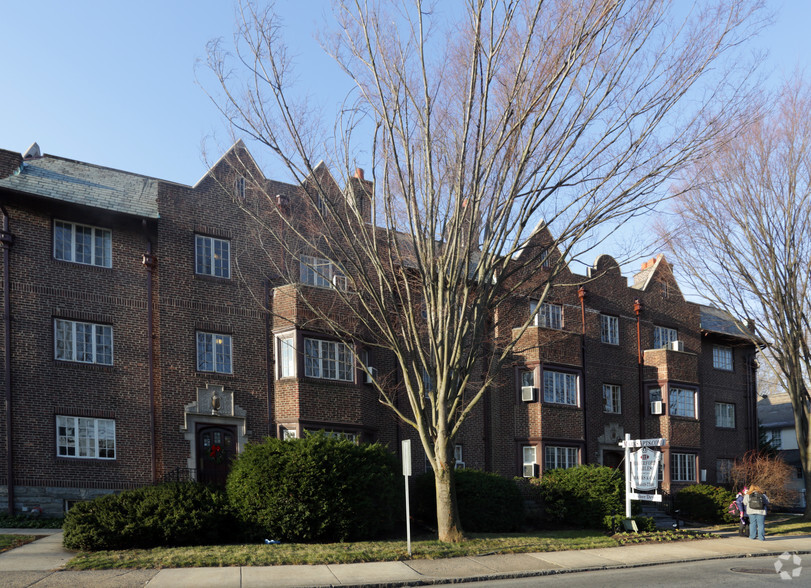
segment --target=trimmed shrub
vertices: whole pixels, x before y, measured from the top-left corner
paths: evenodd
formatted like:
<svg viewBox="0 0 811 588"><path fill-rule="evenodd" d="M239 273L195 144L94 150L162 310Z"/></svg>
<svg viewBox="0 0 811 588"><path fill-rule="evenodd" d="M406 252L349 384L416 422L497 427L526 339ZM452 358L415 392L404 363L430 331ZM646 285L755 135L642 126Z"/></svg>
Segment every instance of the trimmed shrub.
<svg viewBox="0 0 811 588"><path fill-rule="evenodd" d="M697 521L709 523L734 522L738 520L728 512L728 506L735 498L735 494L724 488L702 484L685 487L676 494L675 501L675 508L679 509L681 517Z"/></svg>
<svg viewBox="0 0 811 588"><path fill-rule="evenodd" d="M591 464L565 469L556 469L545 472L537 484L544 509L544 524L571 526L585 528L600 528L611 530L610 524L606 527L606 517L625 512L625 495L624 476L620 470ZM637 514L640 507L634 502L632 507Z"/></svg>
<svg viewBox="0 0 811 588"><path fill-rule="evenodd" d="M622 522L627 518L623 515L609 515L604 518L603 525L607 530L619 532L624 532L625 530ZM653 532L657 530L655 519L651 517L641 516L635 516L631 518L636 522L638 532Z"/></svg>
<svg viewBox="0 0 811 588"><path fill-rule="evenodd" d="M233 520L230 516L224 493L216 489L191 482L161 484L99 497L93 500L75 504L66 515L63 526L64 536L63 543L68 549L98 550L208 544L227 542L233 539Z"/></svg>
<svg viewBox="0 0 811 588"><path fill-rule="evenodd" d="M505 532L521 530L523 524L523 500L520 490L514 482L496 474L470 469L458 469L454 471L457 502L461 525L464 531L473 532ZM433 472L428 472L415 478L413 503L415 516L430 526L436 527L436 504L435 481Z"/></svg>
<svg viewBox="0 0 811 588"><path fill-rule="evenodd" d="M370 539L391 531L404 505L396 474L397 468L396 457L379 444L357 444L345 439L336 439L319 432L296 440L267 439L259 444L248 444L233 464L226 486L229 502L249 538L304 542L331 542Z"/></svg>

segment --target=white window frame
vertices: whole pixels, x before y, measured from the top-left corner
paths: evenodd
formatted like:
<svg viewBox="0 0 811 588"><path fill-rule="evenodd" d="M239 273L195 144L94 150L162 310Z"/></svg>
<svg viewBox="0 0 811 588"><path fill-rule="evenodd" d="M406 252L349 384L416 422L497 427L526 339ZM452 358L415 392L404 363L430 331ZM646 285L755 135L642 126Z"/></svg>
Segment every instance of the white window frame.
<svg viewBox="0 0 811 588"><path fill-rule="evenodd" d="M459 444L454 444L454 456L455 468L465 468L465 463L463 457L463 445Z"/></svg>
<svg viewBox="0 0 811 588"><path fill-rule="evenodd" d="M211 332L196 331L196 349L197 371L202 372L218 373L229 374L233 374L233 345L231 335Z"/></svg>
<svg viewBox="0 0 811 588"><path fill-rule="evenodd" d="M277 361L277 379L297 376L296 363L296 340L295 333L280 335L276 337L277 343L276 347Z"/></svg>
<svg viewBox="0 0 811 588"><path fill-rule="evenodd" d="M716 427L735 429L735 403L715 402L715 420Z"/></svg>
<svg viewBox="0 0 811 588"><path fill-rule="evenodd" d="M733 371L733 349L728 346L713 345L713 368L729 372Z"/></svg>
<svg viewBox="0 0 811 588"><path fill-rule="evenodd" d="M603 389L604 413L621 414L622 410L621 395L621 388L619 385L611 384L603 384Z"/></svg>
<svg viewBox="0 0 811 588"><path fill-rule="evenodd" d="M543 302L534 317L534 326L558 330L563 329L563 310L562 305ZM531 301L530 306L530 313L534 313L538 305L538 301Z"/></svg>
<svg viewBox="0 0 811 588"><path fill-rule="evenodd" d="M313 338L304 338L304 353L305 373L306 377L350 382L354 382L355 377L354 362L354 355L350 347L343 342L317 339Z"/></svg>
<svg viewBox="0 0 811 588"><path fill-rule="evenodd" d="M653 349L659 349L667 347L670 343L678 340L678 333L676 329L660 326L654 326L654 334Z"/></svg>
<svg viewBox="0 0 811 588"><path fill-rule="evenodd" d="M535 469L536 464L537 466L537 447L533 445L526 445L522 447L522 477L534 477ZM526 466L532 466L533 476L525 476L524 471Z"/></svg>
<svg viewBox="0 0 811 588"><path fill-rule="evenodd" d="M202 275L226 279L230 279L230 241L205 235L195 234L195 274Z"/></svg>
<svg viewBox="0 0 811 588"><path fill-rule="evenodd" d="M668 391L668 398L669 414L672 416L677 416L689 418L697 418L697 391L693 389L674 387L670 387Z"/></svg>
<svg viewBox="0 0 811 588"><path fill-rule="evenodd" d="M65 319L54 319L54 358L59 361L73 362L104 365L113 365L114 361L113 348L113 326Z"/></svg>
<svg viewBox="0 0 811 588"><path fill-rule="evenodd" d="M344 291L349 289L348 279L343 271L335 264L328 259L309 255L302 255L300 259L300 282L306 285L324 288L333 288Z"/></svg>
<svg viewBox="0 0 811 588"><path fill-rule="evenodd" d="M53 235L53 254L55 259L78 264L109 268L112 268L112 230L60 220L54 220ZM89 238L89 244L82 239L77 238L79 233ZM69 236L61 232L69 230Z"/></svg>
<svg viewBox="0 0 811 588"><path fill-rule="evenodd" d="M283 440L287 441L297 439L297 433L296 429L292 429L284 428L283 431Z"/></svg>
<svg viewBox="0 0 811 588"><path fill-rule="evenodd" d="M115 420L111 419L88 418L63 415L56 415L56 452L58 457L86 459L116 460L116 441Z"/></svg>
<svg viewBox="0 0 811 588"><path fill-rule="evenodd" d="M568 405L573 406L579 406L579 379L576 374L568 372L563 372L550 369L543 370L543 398L544 402Z"/></svg>
<svg viewBox="0 0 811 588"><path fill-rule="evenodd" d="M782 449L782 428L772 428L770 429L766 429L766 438L771 444L773 448L778 450Z"/></svg>
<svg viewBox="0 0 811 588"><path fill-rule="evenodd" d="M619 317L612 315L601 314L601 342L612 345L619 345Z"/></svg>
<svg viewBox="0 0 811 588"><path fill-rule="evenodd" d="M544 471L548 471L554 469L568 469L579 465L579 451L578 447L546 445L544 448Z"/></svg>
<svg viewBox="0 0 811 588"><path fill-rule="evenodd" d="M695 483L697 481L696 472L696 454L686 453L671 453L671 482L691 482Z"/></svg>

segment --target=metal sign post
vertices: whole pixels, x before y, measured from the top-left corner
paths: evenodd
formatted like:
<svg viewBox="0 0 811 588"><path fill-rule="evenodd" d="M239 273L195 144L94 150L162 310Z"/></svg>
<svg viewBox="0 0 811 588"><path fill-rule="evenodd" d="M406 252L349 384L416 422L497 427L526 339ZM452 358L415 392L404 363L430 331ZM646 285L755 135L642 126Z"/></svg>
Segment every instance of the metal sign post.
<svg viewBox="0 0 811 588"><path fill-rule="evenodd" d="M403 472L405 484L405 508L406 516L407 538L407 547L409 558L411 555L410 512L409 489L409 478L411 475L411 451L410 440L402 440L402 447Z"/></svg>

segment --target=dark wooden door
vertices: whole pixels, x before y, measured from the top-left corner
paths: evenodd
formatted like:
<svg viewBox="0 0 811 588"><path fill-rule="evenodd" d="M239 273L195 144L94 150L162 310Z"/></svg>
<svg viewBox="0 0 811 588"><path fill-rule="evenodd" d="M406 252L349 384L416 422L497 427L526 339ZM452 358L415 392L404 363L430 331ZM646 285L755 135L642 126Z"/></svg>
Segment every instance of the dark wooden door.
<svg viewBox="0 0 811 588"><path fill-rule="evenodd" d="M612 468L617 468L621 463L625 453L618 451L604 451L603 456L603 465Z"/></svg>
<svg viewBox="0 0 811 588"><path fill-rule="evenodd" d="M230 467L231 461L236 452L236 426L220 426L199 424L197 428L197 459L198 481L209 484L224 486Z"/></svg>

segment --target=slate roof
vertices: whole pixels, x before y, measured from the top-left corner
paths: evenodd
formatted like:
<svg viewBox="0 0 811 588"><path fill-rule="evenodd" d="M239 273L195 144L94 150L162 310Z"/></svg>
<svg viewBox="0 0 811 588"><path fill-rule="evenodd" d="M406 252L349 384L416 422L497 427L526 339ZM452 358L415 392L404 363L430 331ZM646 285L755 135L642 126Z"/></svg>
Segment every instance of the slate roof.
<svg viewBox="0 0 811 588"><path fill-rule="evenodd" d="M38 196L142 217L159 218L157 200L159 180L145 176L52 156L45 156L24 161L19 170L10 176L0 179L0 187Z"/></svg>
<svg viewBox="0 0 811 588"><path fill-rule="evenodd" d="M700 327L703 331L731 336L739 338L749 338L741 329L746 327L725 311L710 306L700 305Z"/></svg>
<svg viewBox="0 0 811 588"><path fill-rule="evenodd" d="M773 393L758 399L757 406L757 410L758 418L762 425L769 428L788 427L793 428L795 424L793 410L789 396L785 393Z"/></svg>

